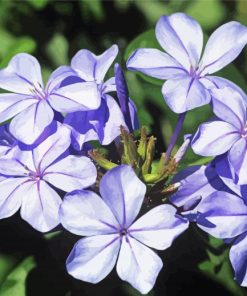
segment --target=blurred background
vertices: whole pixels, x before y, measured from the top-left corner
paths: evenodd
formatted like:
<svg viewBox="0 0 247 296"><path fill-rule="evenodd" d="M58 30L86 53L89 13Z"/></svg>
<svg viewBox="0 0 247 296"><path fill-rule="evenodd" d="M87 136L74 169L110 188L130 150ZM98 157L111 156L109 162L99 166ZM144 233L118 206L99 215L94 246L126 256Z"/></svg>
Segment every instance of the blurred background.
<svg viewBox="0 0 247 296"><path fill-rule="evenodd" d="M108 1L94 0L68 1L34 0L18 1L0 0L0 67L5 67L12 56L20 52L27 52L37 57L41 64L45 80L56 67L69 63L72 56L79 50L83 48L91 50L96 54L100 54L114 43L119 46L120 52L117 60L126 71L125 64L130 54L138 47L159 47L154 34L155 24L161 15L177 12L185 12L200 22L205 34L205 40L220 25L233 19L247 25L247 0L228 1L216 0L171 0L167 1L149 0L116 0ZM33 230L17 216L0 221L1 242L0 247L0 296L31 296L124 295L141 295L119 280L115 271L101 283L95 286L75 280L66 274L64 262L73 244L79 238L58 230L54 234L41 235ZM153 290L148 295L198 295L210 293L227 296L240 296L247 295L247 291L234 283L232 270L228 261L228 250L221 241L209 238L196 229L190 229L180 237L170 249L162 253L164 267ZM162 81L127 71L126 76L131 96L137 106L140 123L148 126L150 132L158 138L157 154L165 150L167 146L178 117L170 111L165 104L161 94ZM244 50L235 62L216 74L231 80L247 91L247 50ZM181 144L183 134L194 132L199 124L212 116L209 105L192 111L187 116L180 140ZM202 163L190 150L182 166ZM107 75L113 75L113 68Z"/></svg>

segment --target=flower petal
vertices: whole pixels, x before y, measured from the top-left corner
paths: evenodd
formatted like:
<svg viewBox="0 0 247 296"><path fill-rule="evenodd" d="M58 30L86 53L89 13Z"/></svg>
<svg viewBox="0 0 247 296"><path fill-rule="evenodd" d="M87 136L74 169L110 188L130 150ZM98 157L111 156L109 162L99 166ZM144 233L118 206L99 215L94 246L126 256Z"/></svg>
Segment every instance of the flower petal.
<svg viewBox="0 0 247 296"><path fill-rule="evenodd" d="M62 154L67 150L70 145L71 140L70 138L71 132L69 128L64 125L62 125L58 127L56 132L47 138L39 145L33 150L33 157L36 168L42 171L48 167L50 165Z"/></svg>
<svg viewBox="0 0 247 296"><path fill-rule="evenodd" d="M235 193L246 201L247 201L247 186L246 184L242 185L243 186L234 183L233 177L232 175L230 166L227 155L222 155L224 156L217 157L214 162L215 163L215 167L218 175L227 186L229 188Z"/></svg>
<svg viewBox="0 0 247 296"><path fill-rule="evenodd" d="M207 220L216 226L208 227L198 224L199 227L210 234L218 238L222 238L223 239L228 238L232 238L246 231L247 231L247 207L243 200L237 196L233 194L225 192L215 192L206 198L202 200L197 209Z"/></svg>
<svg viewBox="0 0 247 296"><path fill-rule="evenodd" d="M213 107L213 111L217 117L230 124L234 126L239 130L241 131L244 127L246 123L246 105L244 100L239 93L233 89L229 87L224 87L226 88L218 89L214 88L216 89L211 90Z"/></svg>
<svg viewBox="0 0 247 296"><path fill-rule="evenodd" d="M147 75L160 79L166 79L175 78L180 75L186 74L187 72L182 65L177 62L177 61L167 54L157 49L136 49L129 58L127 62L127 68L130 70L134 70L139 71Z"/></svg>
<svg viewBox="0 0 247 296"><path fill-rule="evenodd" d="M47 102L42 100L37 103L30 106L24 111L24 110L20 113L11 121L10 126L10 131L13 135L17 139L22 142L29 145L34 143L42 133L48 125L52 122L54 115L53 111L50 107Z"/></svg>
<svg viewBox="0 0 247 296"><path fill-rule="evenodd" d="M109 115L108 120L106 120L103 124L103 126L97 125L95 126L96 128L99 139L102 145L109 145L114 139L120 135L120 126L122 126L128 129L125 122L124 118L119 106L115 100L109 95L106 95L105 98L106 108L108 109ZM98 115L100 115L100 109L97 110L99 110Z"/></svg>
<svg viewBox="0 0 247 296"><path fill-rule="evenodd" d="M236 128L228 123L221 121L211 121L213 122L208 122L201 124L192 141L192 148L195 153L199 155L206 156L214 156L222 154L229 150L232 146L239 138L240 136Z"/></svg>
<svg viewBox="0 0 247 296"><path fill-rule="evenodd" d="M204 75L213 73L221 69L227 65L235 59L240 53L247 42L247 28L239 23L234 21L231 21L221 26L213 32L208 41L206 45L204 53L202 58L200 67L202 76Z"/></svg>
<svg viewBox="0 0 247 296"><path fill-rule="evenodd" d="M84 138L84 142L95 140L99 140L102 145L107 145L111 143L116 137L120 135L120 127L121 125L127 128L124 120L123 115L116 101L109 95L105 95L102 99L100 107L96 110L86 111L81 111L67 114L64 121L67 124L73 127L76 131L85 136Z"/></svg>
<svg viewBox="0 0 247 296"><path fill-rule="evenodd" d="M16 158L15 157L11 158L1 157L0 160L0 174L8 176L26 176L28 172L23 163L22 163Z"/></svg>
<svg viewBox="0 0 247 296"><path fill-rule="evenodd" d="M69 192L77 189L81 189L86 188L94 184L97 176L97 172L96 168L90 159L87 157L82 156L80 157L70 155L65 158L48 167L45 171L44 177L43 178L54 186L66 192Z"/></svg>
<svg viewBox="0 0 247 296"><path fill-rule="evenodd" d="M47 83L46 88L46 92L49 93L53 92L54 91L59 87L62 81L69 77L74 76L72 77L77 76L76 72L70 67L68 66L61 66L56 69L56 70L52 72Z"/></svg>
<svg viewBox="0 0 247 296"><path fill-rule="evenodd" d="M160 44L165 50L169 54L173 57L182 65L189 71L191 67L195 67L199 60L201 54L203 42L203 35L202 30L199 24L194 19L187 15L183 13L175 13L169 16L162 16L157 23L156 28L156 36Z"/></svg>
<svg viewBox="0 0 247 296"><path fill-rule="evenodd" d="M56 90L50 94L48 100L51 105L56 111L63 112L67 112L84 111L97 109L99 106L101 101L100 94L97 84L94 82L77 82L79 83L70 84L62 87Z"/></svg>
<svg viewBox="0 0 247 296"><path fill-rule="evenodd" d="M67 257L66 265L68 273L77 279L92 283L98 283L103 279L110 273L114 266L116 262L119 251L120 245L120 240L118 234L111 234L109 235L99 235L91 237L84 238L78 241L73 248L68 258Z"/></svg>
<svg viewBox="0 0 247 296"><path fill-rule="evenodd" d="M13 92L24 94L31 94L30 90L36 86L43 86L41 71L39 63L36 58L28 54L24 53L19 53L12 58L9 63L7 67L1 70L0 71L0 87L8 91Z"/></svg>
<svg viewBox="0 0 247 296"><path fill-rule="evenodd" d="M73 69L77 71L80 77L86 81L95 81L98 83L102 83L106 73L115 59L118 53L118 49L117 45L114 45L100 55L98 56L95 55L91 52L87 50L81 50L72 58L71 65Z"/></svg>
<svg viewBox="0 0 247 296"><path fill-rule="evenodd" d="M227 190L227 188L217 174L214 167L210 166L194 166L186 169L182 171L175 177L173 183L178 177L180 180L180 185L177 191L169 200L178 207L184 206L186 202L193 201L196 197L200 197L203 199L217 190L218 191Z"/></svg>
<svg viewBox="0 0 247 296"><path fill-rule="evenodd" d="M6 218L11 216L16 213L19 209L21 205L22 201L23 198L26 193L26 188L28 185L29 179L27 178L8 178L6 179L0 180L1 191L0 196L0 218Z"/></svg>
<svg viewBox="0 0 247 296"><path fill-rule="evenodd" d="M23 195L23 199L21 209L21 217L31 225L32 227L41 232L45 232L49 231L54 228L59 224L59 216L58 214L60 205L62 201L58 194L47 184L42 180L38 182L31 182L26 185L25 194Z"/></svg>
<svg viewBox="0 0 247 296"><path fill-rule="evenodd" d="M163 250L169 248L176 237L178 236L188 228L188 223L180 218L175 216L177 211L173 206L169 205L161 205L154 208L141 217L136 221L131 226L128 230L130 235L142 243L148 246L159 250Z"/></svg>
<svg viewBox="0 0 247 296"><path fill-rule="evenodd" d="M82 236L89 236L94 235L116 233L119 225L114 216L109 208L105 203L97 194L92 191L86 190L76 190L71 193L67 194L64 199L60 211L60 217L62 225L68 230L73 233Z"/></svg>
<svg viewBox="0 0 247 296"><path fill-rule="evenodd" d="M140 243L136 240L128 236L127 238L123 238L118 260L117 265L117 272L120 278L125 281L129 282L133 287L143 294L147 294L153 287L155 283L157 277L163 265L162 261L159 256L155 254L152 250Z"/></svg>
<svg viewBox="0 0 247 296"><path fill-rule="evenodd" d="M247 164L247 139L245 138L240 138L232 147L229 152L228 157L229 162L237 176L238 176L238 184L241 185L247 184L247 176L246 172Z"/></svg>
<svg viewBox="0 0 247 296"><path fill-rule="evenodd" d="M31 96L19 94L5 93L4 94L0 94L0 122L3 122L9 119L10 119L17 114L26 109L30 106L38 102L37 100L32 98Z"/></svg>
<svg viewBox="0 0 247 296"><path fill-rule="evenodd" d="M243 286L247 286L247 272L246 274L247 268L247 233L245 233L239 237L234 243L230 250L229 254L230 260L235 272L235 278L240 285Z"/></svg>
<svg viewBox="0 0 247 296"><path fill-rule="evenodd" d="M169 80L165 82L162 88L162 93L166 102L172 111L178 113L182 113L207 104L209 103L211 98L209 93L205 87L201 84L199 80L196 79L189 76L185 76L178 78Z"/></svg>
<svg viewBox="0 0 247 296"><path fill-rule="evenodd" d="M139 179L136 175L134 171L130 166L126 165L121 165L114 168L107 172L102 178L100 182L100 192L103 199L110 208L118 221L123 227L127 227L131 224L138 214L140 210L146 191L146 187Z"/></svg>
<svg viewBox="0 0 247 296"><path fill-rule="evenodd" d="M247 104L247 96L241 88L237 85L231 81L227 79L221 77L215 76L206 76L199 79L200 81L208 90L216 88L220 88L229 87L238 92L240 95L244 100Z"/></svg>

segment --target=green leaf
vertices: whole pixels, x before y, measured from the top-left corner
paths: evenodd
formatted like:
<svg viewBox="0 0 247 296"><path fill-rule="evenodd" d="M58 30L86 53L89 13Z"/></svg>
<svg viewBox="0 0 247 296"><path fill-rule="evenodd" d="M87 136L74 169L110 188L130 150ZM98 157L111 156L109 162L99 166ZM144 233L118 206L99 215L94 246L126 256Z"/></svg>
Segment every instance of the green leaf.
<svg viewBox="0 0 247 296"><path fill-rule="evenodd" d="M47 4L49 0L27 0L35 9L40 10L44 8Z"/></svg>
<svg viewBox="0 0 247 296"><path fill-rule="evenodd" d="M19 255L13 254L15 255L12 255L0 254L0 285L3 283L7 276L11 271L20 259L19 260Z"/></svg>
<svg viewBox="0 0 247 296"><path fill-rule="evenodd" d="M23 52L27 53L31 53L30 54L34 52L36 48L36 44L34 40L32 38L28 37L21 37L17 39L17 40L10 44L10 45L8 48L8 50L4 58L0 64L0 67L5 67L8 63L11 58L18 53L23 53Z"/></svg>
<svg viewBox="0 0 247 296"><path fill-rule="evenodd" d="M204 274L213 280L219 283L235 296L244 296L246 295L245 290L238 285L235 281L234 282L232 269L228 258L228 250L227 250L222 253L222 254L217 256L212 253L208 251L207 254L208 252L209 259L199 264L199 270Z"/></svg>
<svg viewBox="0 0 247 296"><path fill-rule="evenodd" d="M185 12L189 15L196 19L201 25L203 28L208 29L215 29L215 27L219 25L223 20L225 16L226 12L225 6L223 4L220 0L198 0L191 2L191 4L186 8Z"/></svg>
<svg viewBox="0 0 247 296"><path fill-rule="evenodd" d="M7 277L3 284L1 285L0 290L0 296L26 296L26 284L25 284L28 274L35 266L36 265L33 257L28 257L19 264Z"/></svg>
<svg viewBox="0 0 247 296"><path fill-rule="evenodd" d="M59 33L55 33L53 37L48 44L46 51L49 56L50 57L54 64L54 66L58 66L62 64L67 64L69 63L68 56L68 51L69 47L67 39L61 34Z"/></svg>

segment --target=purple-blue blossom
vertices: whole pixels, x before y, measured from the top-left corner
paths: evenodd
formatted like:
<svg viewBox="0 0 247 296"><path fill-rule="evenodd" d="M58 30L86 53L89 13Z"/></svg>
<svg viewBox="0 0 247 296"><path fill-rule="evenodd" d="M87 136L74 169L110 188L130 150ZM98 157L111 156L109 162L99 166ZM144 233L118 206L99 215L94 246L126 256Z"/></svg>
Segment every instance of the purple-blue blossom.
<svg viewBox="0 0 247 296"><path fill-rule="evenodd" d="M74 128L74 139L75 137L74 145L77 150L81 150L84 143L93 140L99 140L102 145L109 145L120 133L120 126L124 126L128 130L128 121L126 124L125 114L115 100L108 92L115 92L120 82L113 77L104 82L105 75L116 57L118 53L118 49L116 45L113 46L100 55L97 56L87 50L81 50L72 58L71 67L78 77L84 81L94 81L98 87L98 93L101 98L101 103L98 109L90 111L81 112L81 111L70 113L65 117L64 122ZM127 102L132 122L134 129L137 126L136 111L134 103L128 98L128 102ZM73 79L73 76L68 79Z"/></svg>
<svg viewBox="0 0 247 296"><path fill-rule="evenodd" d="M214 161L206 166L196 167L192 167L181 172L175 177L174 182L180 182L180 187L170 200L174 204L178 207L182 215L192 221L197 223L198 227L216 238L225 239L230 239L232 245L230 251L230 260L234 269L236 280L243 286L247 286L247 259L246 255L247 243L247 185L237 185L232 181L229 164L223 156L216 158ZM183 208L188 204L192 204L200 196L200 200L192 210Z"/></svg>
<svg viewBox="0 0 247 296"><path fill-rule="evenodd" d="M226 87L226 88L211 90L213 98L213 110L217 118L209 122L204 123L199 126L199 128L192 141L192 148L196 154L204 156L215 156L224 154L229 164L231 173L235 183L242 184L247 184L247 176L246 172L247 162L247 117L246 119L247 111L247 107L245 99L239 92L231 88Z"/></svg>
<svg viewBox="0 0 247 296"><path fill-rule="evenodd" d="M84 156L79 157L68 155L68 149L70 145L70 135L71 131L65 126L59 126L57 132L46 138L42 143L32 150L16 150L12 157L1 157L0 160L0 219L10 217L20 209L20 213L22 218L39 231L44 232L51 230L59 224L59 217L58 213L61 202L61 198L53 188L54 187L66 192L91 186L96 180L96 169L90 159Z"/></svg>
<svg viewBox="0 0 247 296"><path fill-rule="evenodd" d="M154 208L139 218L135 221L141 209L146 191L146 186L140 181L131 167L126 165L121 165L107 172L100 181L99 189L101 197L95 193L87 190L75 191L66 195L61 207L60 214L62 226L74 234L87 237L81 239L76 243L69 256L66 263L68 272L74 277L81 280L92 283L97 283L106 277L112 270L116 263L116 269L119 277L123 280L128 282L139 291L144 294L148 293L154 285L157 277L163 265L162 261L156 253L149 248L163 250L169 248L175 238L188 228L188 222L176 216L176 209L170 205L161 205Z"/></svg>
<svg viewBox="0 0 247 296"><path fill-rule="evenodd" d="M127 64L128 69L139 71L147 75L157 78L167 80L162 87L162 93L166 102L173 112L181 113L209 103L211 99L210 88L219 87L218 83L231 86L234 85L231 81L215 76L207 76L216 72L223 68L230 63L236 58L247 43L247 28L236 21L232 21L221 26L213 32L206 45L202 57L201 57L203 45L203 32L198 22L191 17L183 13L175 13L169 16L162 16L159 20L156 26L156 38L165 52L155 49L137 49L129 58Z"/></svg>
<svg viewBox="0 0 247 296"><path fill-rule="evenodd" d="M12 135L20 141L26 144L33 144L44 131L46 127L50 125L54 117L54 113L53 109L59 112L73 112L79 110L88 110L97 109L100 104L100 98L98 94L97 84L94 82L79 82L60 87L61 82L70 75L75 75L72 69L66 66L62 66L52 73L45 88L43 85L40 66L35 57L25 53L20 53L13 57L6 68L0 70L0 88L8 91L12 93L0 93L0 123L13 118L9 128Z"/></svg>

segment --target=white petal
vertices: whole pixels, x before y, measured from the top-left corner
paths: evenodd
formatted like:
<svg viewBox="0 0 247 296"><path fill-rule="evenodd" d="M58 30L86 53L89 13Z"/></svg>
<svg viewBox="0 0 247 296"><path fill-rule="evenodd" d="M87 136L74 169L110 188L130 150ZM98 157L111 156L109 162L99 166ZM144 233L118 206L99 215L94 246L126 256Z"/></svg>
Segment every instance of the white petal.
<svg viewBox="0 0 247 296"><path fill-rule="evenodd" d="M31 182L27 184L24 196L23 194L23 200L21 208L21 217L30 224L34 228L39 231L44 232L49 231L55 227L59 224L59 216L58 214L60 205L62 201L58 194L47 184L42 180L38 182Z"/></svg>
<svg viewBox="0 0 247 296"><path fill-rule="evenodd" d="M4 157L0 158L0 174L2 174L8 176L23 176L27 175L28 172L26 168L25 169L25 164L20 163L17 159L13 158Z"/></svg>
<svg viewBox="0 0 247 296"><path fill-rule="evenodd" d="M108 70L116 57L118 53L118 48L115 44L113 46L100 55L98 56L94 55L93 53L88 50L81 50L72 58L71 65L73 69L77 71L80 77L86 81L97 81L97 83L102 83L105 75Z"/></svg>
<svg viewBox="0 0 247 296"><path fill-rule="evenodd" d="M53 163L61 154L67 150L70 145L71 140L70 137L71 133L70 129L63 125L62 125L58 127L57 131L46 139L39 145L33 150L34 159L35 167L41 171L43 170Z"/></svg>
<svg viewBox="0 0 247 296"><path fill-rule="evenodd" d="M129 282L133 287L143 294L148 293L153 287L155 283L157 277L163 265L162 261L159 256L155 254L152 250L140 243L136 240L131 238L132 237L122 238L122 243L117 264L117 272L120 278L125 281Z"/></svg>
<svg viewBox="0 0 247 296"><path fill-rule="evenodd" d="M101 99L97 84L93 82L77 82L79 83L70 84L62 87L56 90L50 94L48 99L51 105L56 111L63 112L67 112L84 111L97 109L100 105Z"/></svg>
<svg viewBox="0 0 247 296"><path fill-rule="evenodd" d="M0 122L3 122L9 119L10 119L17 114L26 109L30 106L38 102L37 101L37 100L31 97L32 96L18 94L4 93L5 94L0 94Z"/></svg>
<svg viewBox="0 0 247 296"><path fill-rule="evenodd" d="M106 173L103 177L100 182L100 192L103 199L110 208L118 221L123 227L127 227L131 224L138 214L140 210L145 194L146 190L146 186L139 179L136 175L134 171L130 166L126 165L121 165L112 169Z"/></svg>
<svg viewBox="0 0 247 296"><path fill-rule="evenodd" d="M167 54L157 49L137 49L129 58L127 62L127 66L129 70L134 70L139 71L147 75L160 79L167 79L174 78L180 75L188 73L183 67L183 66L177 62L177 61Z"/></svg>
<svg viewBox="0 0 247 296"><path fill-rule="evenodd" d="M17 139L22 142L29 145L34 143L42 133L48 125L52 122L54 115L53 111L45 100L42 100L37 103L30 106L25 110L20 113L11 121L10 126L10 131L13 135Z"/></svg>
<svg viewBox="0 0 247 296"><path fill-rule="evenodd" d="M131 236L135 238L139 241L148 246L160 250L164 250L170 247L175 238L178 236L188 228L188 223L176 216L175 215L177 211L173 206L169 205L161 205L154 208L138 219L128 230Z"/></svg>
<svg viewBox="0 0 247 296"><path fill-rule="evenodd" d="M81 157L70 155L65 158L61 160L50 166L45 171L44 179L56 187L66 192L69 192L77 189L81 189L86 188L94 184L97 176L97 172L96 168L92 162L88 157L81 156Z"/></svg>
<svg viewBox="0 0 247 296"><path fill-rule="evenodd" d="M213 121L211 122L207 122L200 125L199 128L192 141L192 148L195 153L199 155L206 156L215 156L220 155L224 153L229 150L232 146L240 137L238 130L233 126L223 121Z"/></svg>
<svg viewBox="0 0 247 296"><path fill-rule="evenodd" d="M172 56L182 65L190 72L191 65L195 68L199 60L201 54L203 42L203 35L202 30L199 24L194 19L187 15L183 13L175 13L169 16L162 16L157 23L156 28L156 36L159 42L164 49L168 53Z"/></svg>
<svg viewBox="0 0 247 296"><path fill-rule="evenodd" d="M188 75L186 76L182 76L176 79L172 79L165 82L162 88L162 93L165 100L167 104L173 112L182 113L207 104L211 101L211 97L208 91L200 81L191 77Z"/></svg>
<svg viewBox="0 0 247 296"><path fill-rule="evenodd" d="M73 233L79 235L84 236L88 236L102 234L106 234L115 233L118 231L119 225L114 216L109 208L105 203L97 194L92 191L84 190L78 190L73 192L66 195L63 201L60 211L60 217L62 225L68 230Z"/></svg>
<svg viewBox="0 0 247 296"><path fill-rule="evenodd" d="M204 53L202 58L200 67L201 71L201 75L211 74L221 69L227 65L235 59L240 53L247 42L247 28L239 23L234 21L232 21L221 26L216 30L213 33L210 37L206 45Z"/></svg>
<svg viewBox="0 0 247 296"><path fill-rule="evenodd" d="M120 246L120 240L118 235L113 234L111 235L101 235L92 237L88 237L80 240L76 243L69 256L66 262L67 272L75 278L80 280L92 283L97 283L106 277L111 271L115 265L119 250Z"/></svg>
<svg viewBox="0 0 247 296"><path fill-rule="evenodd" d="M24 94L31 94L31 89L35 87L40 85L42 88L43 84L41 75L41 71L39 63L36 58L26 53L21 53L14 56L10 61L7 67L0 71L0 88L13 92Z"/></svg>
<svg viewBox="0 0 247 296"><path fill-rule="evenodd" d="M213 107L214 112L217 117L231 124L241 131L245 127L246 121L246 106L244 98L240 94L240 93L233 89L229 87L224 88L211 90Z"/></svg>
<svg viewBox="0 0 247 296"><path fill-rule="evenodd" d="M9 179L4 179L0 181L0 186L1 190L0 195L0 218L6 218L11 216L17 212L21 206L22 200L26 193L26 189L29 184L29 179L27 178L7 178Z"/></svg>

